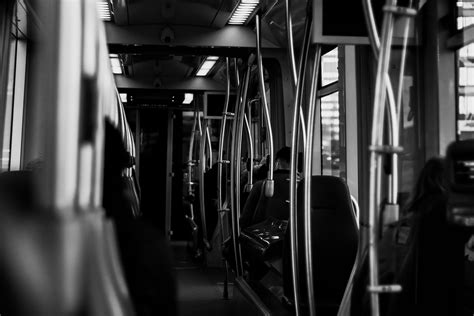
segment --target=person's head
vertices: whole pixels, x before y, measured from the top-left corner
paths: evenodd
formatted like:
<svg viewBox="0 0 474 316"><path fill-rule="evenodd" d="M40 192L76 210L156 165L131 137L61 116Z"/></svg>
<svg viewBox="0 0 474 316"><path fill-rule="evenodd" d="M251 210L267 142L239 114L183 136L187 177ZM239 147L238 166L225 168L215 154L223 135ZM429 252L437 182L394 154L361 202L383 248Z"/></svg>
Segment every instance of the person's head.
<svg viewBox="0 0 474 316"><path fill-rule="evenodd" d="M445 162L443 158L439 157L435 157L429 159L426 163L422 169L416 184L413 194L412 198L411 207L413 207L420 201L424 198L429 195L446 195L445 172Z"/></svg>
<svg viewBox="0 0 474 316"><path fill-rule="evenodd" d="M275 169L286 170L290 169L291 151L290 147L283 147L276 153L275 162Z"/></svg>

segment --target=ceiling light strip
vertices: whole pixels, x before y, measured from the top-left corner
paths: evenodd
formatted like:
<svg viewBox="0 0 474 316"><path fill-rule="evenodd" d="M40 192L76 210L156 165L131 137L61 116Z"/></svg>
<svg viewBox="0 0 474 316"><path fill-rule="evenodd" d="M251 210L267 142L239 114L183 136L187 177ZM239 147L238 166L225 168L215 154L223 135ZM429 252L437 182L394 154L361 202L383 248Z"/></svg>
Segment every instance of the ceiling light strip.
<svg viewBox="0 0 474 316"><path fill-rule="evenodd" d="M233 12L232 15L228 21L227 24L234 25L244 25L248 20L259 4L259 0L241 0L236 8Z"/></svg>

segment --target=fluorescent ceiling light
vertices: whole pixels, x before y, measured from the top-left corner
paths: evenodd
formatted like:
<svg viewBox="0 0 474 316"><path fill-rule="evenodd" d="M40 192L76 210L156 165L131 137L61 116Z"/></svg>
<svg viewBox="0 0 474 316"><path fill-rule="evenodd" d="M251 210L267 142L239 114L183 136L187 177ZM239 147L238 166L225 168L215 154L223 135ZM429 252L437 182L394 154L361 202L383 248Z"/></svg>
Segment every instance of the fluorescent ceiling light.
<svg viewBox="0 0 474 316"><path fill-rule="evenodd" d="M245 24L248 20L249 18L255 10L259 3L259 0L240 0L239 4L235 10L227 23L227 24L232 25L241 25Z"/></svg>
<svg viewBox="0 0 474 316"><path fill-rule="evenodd" d="M122 103L126 103L127 101L127 93L120 93L119 96L120 94L120 98L122 102Z"/></svg>
<svg viewBox="0 0 474 316"><path fill-rule="evenodd" d="M191 93L185 93L183 104L190 104L193 100L194 95Z"/></svg>
<svg viewBox="0 0 474 316"><path fill-rule="evenodd" d="M100 19L101 19L104 21L111 21L111 14L109 5L108 0L97 0L97 8Z"/></svg>
<svg viewBox="0 0 474 316"><path fill-rule="evenodd" d="M201 65L198 70L196 74L196 76L206 76L210 71L213 67L219 58L220 57L214 56L208 56L204 62Z"/></svg>
<svg viewBox="0 0 474 316"><path fill-rule="evenodd" d="M109 54L110 61L113 74L122 74L123 72L122 68L121 63L117 54Z"/></svg>

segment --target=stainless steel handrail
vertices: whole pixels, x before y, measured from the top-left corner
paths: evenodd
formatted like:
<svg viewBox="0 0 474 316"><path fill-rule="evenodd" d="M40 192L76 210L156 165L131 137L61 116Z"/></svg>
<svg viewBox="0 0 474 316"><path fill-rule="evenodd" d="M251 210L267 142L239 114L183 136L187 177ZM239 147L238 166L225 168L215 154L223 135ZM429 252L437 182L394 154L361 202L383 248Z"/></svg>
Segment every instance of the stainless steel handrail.
<svg viewBox="0 0 474 316"><path fill-rule="evenodd" d="M304 242L305 248L306 275L307 279L307 289L309 313L310 316L316 315L315 293L314 290L313 255L312 238L313 234L312 229L311 198L312 161L313 147L313 140L315 125L315 119L318 108L317 96L319 69L321 57L321 46L317 45L315 49L312 71L311 87L309 105L308 109L307 140L304 152L304 166L303 170L304 176L304 206L305 238Z"/></svg>
<svg viewBox="0 0 474 316"><path fill-rule="evenodd" d="M256 45L257 49L257 61L258 75L260 95L262 100L267 131L267 139L269 143L270 159L268 163L269 167L267 178L265 182L265 197L272 197L274 192L274 182L273 178L274 168L274 151L273 134L270 115L270 112L266 94L262 56L261 49L261 25L260 16L258 13L256 16L256 37L257 41Z"/></svg>
<svg viewBox="0 0 474 316"><path fill-rule="evenodd" d="M290 174L290 229L291 266L292 268L292 278L294 293L294 301L296 316L302 315L301 314L299 283L298 249L296 232L297 232L296 200L297 182L297 163L298 141L298 132L300 128L299 111L303 97L303 87L306 69L306 65L307 61L310 43L309 39L312 27L312 23L310 20L306 22L303 40L302 53L302 58L299 67L298 77L294 105L294 111L292 124L292 140L291 151Z"/></svg>

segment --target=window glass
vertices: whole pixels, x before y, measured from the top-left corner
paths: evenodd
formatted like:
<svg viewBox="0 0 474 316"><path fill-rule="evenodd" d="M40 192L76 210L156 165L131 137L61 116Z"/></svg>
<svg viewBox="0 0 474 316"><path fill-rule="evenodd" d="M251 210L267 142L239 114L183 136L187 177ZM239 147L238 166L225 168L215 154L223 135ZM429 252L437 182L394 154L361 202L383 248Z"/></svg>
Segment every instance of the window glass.
<svg viewBox="0 0 474 316"><path fill-rule="evenodd" d="M322 174L327 175L338 176L345 177L344 148L341 138L341 132L344 132L343 116L341 113L339 103L339 92L335 92L321 98L321 136Z"/></svg>
<svg viewBox="0 0 474 316"><path fill-rule="evenodd" d="M321 61L321 82L322 86L324 86L332 83L338 81L339 77L338 66L338 49L337 47L322 56Z"/></svg>
<svg viewBox="0 0 474 316"><path fill-rule="evenodd" d="M459 140L465 139L474 138L474 62L474 43L461 48L458 52L458 98L457 121L457 132Z"/></svg>

